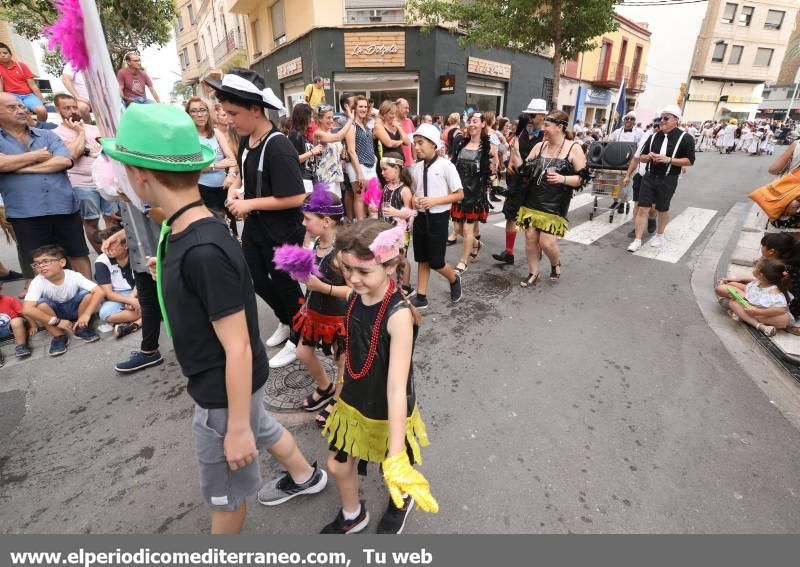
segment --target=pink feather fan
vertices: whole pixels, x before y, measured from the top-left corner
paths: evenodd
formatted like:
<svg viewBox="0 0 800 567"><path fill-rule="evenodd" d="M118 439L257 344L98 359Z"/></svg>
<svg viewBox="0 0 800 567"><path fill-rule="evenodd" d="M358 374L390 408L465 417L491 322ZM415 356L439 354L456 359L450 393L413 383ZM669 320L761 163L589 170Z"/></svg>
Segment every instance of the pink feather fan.
<svg viewBox="0 0 800 567"><path fill-rule="evenodd" d="M380 232L369 247L378 262L382 263L395 258L404 244L405 228L402 222L393 228Z"/></svg>
<svg viewBox="0 0 800 567"><path fill-rule="evenodd" d="M297 245L285 244L275 249L274 254L274 261L277 268L282 271L289 273L290 277L296 281L306 283L311 275L321 277L316 261L314 251Z"/></svg>
<svg viewBox="0 0 800 567"><path fill-rule="evenodd" d="M362 192L362 198L365 204L374 206L375 208L379 207L382 199L382 192L378 178L373 178L369 181L367 189Z"/></svg>
<svg viewBox="0 0 800 567"><path fill-rule="evenodd" d="M55 0L55 4L60 16L54 25L45 28L44 32L49 38L48 49L53 50L57 47L64 57L77 71L88 69L89 59L84 37L84 20L79 0Z"/></svg>

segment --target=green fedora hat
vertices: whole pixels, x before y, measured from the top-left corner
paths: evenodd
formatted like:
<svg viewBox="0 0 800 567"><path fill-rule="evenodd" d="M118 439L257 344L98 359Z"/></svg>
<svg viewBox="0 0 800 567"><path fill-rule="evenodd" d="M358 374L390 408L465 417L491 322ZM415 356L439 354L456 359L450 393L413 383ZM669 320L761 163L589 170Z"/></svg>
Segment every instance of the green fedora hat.
<svg viewBox="0 0 800 567"><path fill-rule="evenodd" d="M100 140L103 150L110 158L132 166L161 171L184 172L201 170L213 163L216 157L213 149L200 143L196 127L190 116L181 108L165 104L133 104L122 114L116 138L104 138Z"/></svg>

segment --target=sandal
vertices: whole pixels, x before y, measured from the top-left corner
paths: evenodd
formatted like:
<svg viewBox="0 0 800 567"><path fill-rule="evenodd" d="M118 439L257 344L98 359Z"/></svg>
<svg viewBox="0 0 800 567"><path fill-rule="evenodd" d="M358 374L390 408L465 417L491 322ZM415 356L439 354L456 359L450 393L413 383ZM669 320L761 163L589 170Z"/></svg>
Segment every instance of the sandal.
<svg viewBox="0 0 800 567"><path fill-rule="evenodd" d="M556 265L552 266L551 267L551 272L549 278L551 282L557 282L560 278L561 273L560 272L561 262L560 264L560 260Z"/></svg>
<svg viewBox="0 0 800 567"><path fill-rule="evenodd" d="M718 301L719 305L724 308L727 309L729 306L730 299L726 297L718 297L717 301Z"/></svg>
<svg viewBox="0 0 800 567"><path fill-rule="evenodd" d="M468 264L462 261L461 261L456 265L455 270L458 275L460 275L464 273L468 270Z"/></svg>
<svg viewBox="0 0 800 567"><path fill-rule="evenodd" d="M335 405L336 401L335 399L331 399L328 404L315 418L315 422L318 427L323 428L325 425L334 405Z"/></svg>
<svg viewBox="0 0 800 567"><path fill-rule="evenodd" d="M766 337L773 337L776 335L777 331L775 327L759 323L756 328L763 333Z"/></svg>
<svg viewBox="0 0 800 567"><path fill-rule="evenodd" d="M118 324L114 326L114 334L116 338L122 338L137 331L141 329L141 327L138 323L132 322L134 323L124 323Z"/></svg>
<svg viewBox="0 0 800 567"><path fill-rule="evenodd" d="M471 260L475 261L477 259L480 252L482 248L482 243L480 239L476 239L474 244L473 247L473 251L470 255ZM477 253L475 250L476 246L477 248Z"/></svg>
<svg viewBox="0 0 800 567"><path fill-rule="evenodd" d="M447 247L455 245L457 243L457 239L452 239L448 238L446 242Z"/></svg>
<svg viewBox="0 0 800 567"><path fill-rule="evenodd" d="M324 406L335 394L335 385L332 381L330 385L327 389L323 390L318 387L310 394L306 398L303 403L302 410L309 412L313 412ZM313 397L316 393L320 397L318 398Z"/></svg>
<svg viewBox="0 0 800 567"><path fill-rule="evenodd" d="M529 273L527 279L520 282L520 286L524 288L532 287L536 285L540 278L538 273L536 274Z"/></svg>

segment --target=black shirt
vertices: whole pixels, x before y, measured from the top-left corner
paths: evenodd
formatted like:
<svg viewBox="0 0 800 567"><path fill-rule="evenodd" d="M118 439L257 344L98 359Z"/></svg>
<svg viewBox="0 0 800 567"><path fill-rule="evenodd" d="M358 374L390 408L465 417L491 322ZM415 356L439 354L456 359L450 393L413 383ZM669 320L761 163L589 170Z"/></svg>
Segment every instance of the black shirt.
<svg viewBox="0 0 800 567"><path fill-rule="evenodd" d="M667 143L666 152L661 152L662 147L665 134L660 131L650 138L644 145L641 154L647 154L651 152L660 153L664 153L668 156L672 157L676 144L684 131L676 127L667 134ZM683 137L677 151L674 155L675 158L688 158L692 165L695 161L695 146L693 137L687 132ZM678 176L681 172L681 167L677 166L669 167L669 164L651 162L648 163L648 174L657 177L664 177L669 168L669 176Z"/></svg>
<svg viewBox="0 0 800 567"><path fill-rule="evenodd" d="M286 136L280 133L270 140L265 152L263 165L261 197L288 197L304 194L305 190L300 170L298 152ZM251 216L256 218L270 240L277 243L287 242L297 232L303 230L302 222L303 218L301 207L275 211L257 211ZM252 149L248 148L248 137L243 137L240 144L237 161L240 165L244 187L244 198L249 199L256 197L259 162L262 150L275 127L272 123L272 130L264 138L258 146Z"/></svg>
<svg viewBox="0 0 800 567"><path fill-rule="evenodd" d="M264 346L260 339L256 301L252 280L239 243L232 237L226 225L215 217L196 221L185 230L169 237L163 274L163 294L173 334L173 343L176 355L183 372L189 378L187 390L198 405L204 408L223 408L228 406L225 376L226 354L212 326L213 322L244 310L247 322L253 358L252 392L264 385L268 375L268 360Z"/></svg>
<svg viewBox="0 0 800 567"><path fill-rule="evenodd" d="M302 132L292 131L287 135L290 141L299 155L301 155L312 151L313 146ZM301 172L302 180L314 180L315 161L317 156L313 156L303 163L298 162ZM271 148L267 151L271 151Z"/></svg>

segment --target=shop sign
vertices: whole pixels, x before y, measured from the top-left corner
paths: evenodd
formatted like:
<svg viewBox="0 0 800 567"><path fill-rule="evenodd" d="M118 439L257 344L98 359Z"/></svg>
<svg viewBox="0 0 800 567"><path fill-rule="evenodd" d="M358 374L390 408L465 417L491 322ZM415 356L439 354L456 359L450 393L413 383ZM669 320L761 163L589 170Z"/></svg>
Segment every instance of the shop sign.
<svg viewBox="0 0 800 567"><path fill-rule="evenodd" d="M589 88L586 92L585 103L588 104L602 106L610 105L612 100L612 94L610 90L606 89L599 89Z"/></svg>
<svg viewBox="0 0 800 567"><path fill-rule="evenodd" d="M281 80L287 77L303 72L302 57L298 57L287 62L277 66L277 76L279 80Z"/></svg>
<svg viewBox="0 0 800 567"><path fill-rule="evenodd" d="M511 66L507 64L473 57L468 57L468 71L469 73L506 79L510 79L511 75Z"/></svg>
<svg viewBox="0 0 800 567"><path fill-rule="evenodd" d="M439 95L451 94L455 93L455 75L449 74L439 76Z"/></svg>
<svg viewBox="0 0 800 567"><path fill-rule="evenodd" d="M360 33L344 33L344 42L345 67L405 67L405 32L362 32Z"/></svg>

